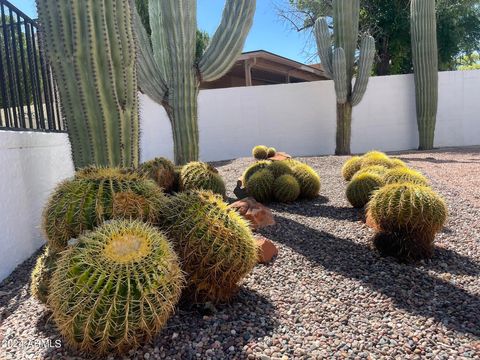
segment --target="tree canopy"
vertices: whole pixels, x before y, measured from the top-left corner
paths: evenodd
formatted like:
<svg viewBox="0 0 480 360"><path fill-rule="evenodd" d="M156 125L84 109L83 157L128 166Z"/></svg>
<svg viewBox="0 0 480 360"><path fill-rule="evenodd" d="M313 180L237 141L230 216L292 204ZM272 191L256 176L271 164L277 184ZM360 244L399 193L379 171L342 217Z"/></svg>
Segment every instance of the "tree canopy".
<svg viewBox="0 0 480 360"><path fill-rule="evenodd" d="M367 32L375 37L377 53L374 72L378 75L400 74L412 72L410 33L410 0L362 0L361 5L360 22L361 32ZM452 70L457 68L459 57L480 50L480 5L478 0L437 0L437 7L439 59L439 70ZM331 17L333 0L285 0L277 6L279 15L296 31L311 31L315 21L320 16Z"/></svg>

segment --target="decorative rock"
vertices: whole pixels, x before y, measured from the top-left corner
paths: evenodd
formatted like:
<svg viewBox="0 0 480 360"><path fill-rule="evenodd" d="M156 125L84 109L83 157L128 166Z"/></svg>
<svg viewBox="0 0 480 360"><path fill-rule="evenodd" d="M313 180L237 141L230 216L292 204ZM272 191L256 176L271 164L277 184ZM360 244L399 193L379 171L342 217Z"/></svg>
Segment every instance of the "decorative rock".
<svg viewBox="0 0 480 360"><path fill-rule="evenodd" d="M275 221L272 213L270 209L255 200L251 197L248 197L241 200L232 203L229 207L234 209L238 211L242 216L250 222L252 229L256 230L271 225L275 225Z"/></svg>
<svg viewBox="0 0 480 360"><path fill-rule="evenodd" d="M285 160L291 158L291 155L288 154L284 152L276 152L276 155L272 157L268 158L268 160L275 161L280 161Z"/></svg>
<svg viewBox="0 0 480 360"><path fill-rule="evenodd" d="M267 264L271 262L273 258L277 256L278 254L278 250L277 248L272 241L260 235L255 236L259 249L258 263Z"/></svg>

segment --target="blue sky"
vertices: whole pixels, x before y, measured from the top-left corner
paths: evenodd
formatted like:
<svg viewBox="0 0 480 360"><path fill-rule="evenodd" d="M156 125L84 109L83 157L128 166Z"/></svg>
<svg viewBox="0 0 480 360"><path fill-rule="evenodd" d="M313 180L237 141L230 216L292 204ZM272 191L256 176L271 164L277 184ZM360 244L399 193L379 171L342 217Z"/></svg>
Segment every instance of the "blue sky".
<svg viewBox="0 0 480 360"><path fill-rule="evenodd" d="M305 34L299 34L289 29L278 17L275 10L274 2L279 0L257 0L257 8L253 26L251 30L245 46L245 51L250 51L262 49L302 62L305 62L307 58L303 51L307 38ZM208 33L213 34L220 21L221 16L225 0L198 0L198 27L208 32ZM36 11L35 0L9 0L17 7L31 17L36 17Z"/></svg>

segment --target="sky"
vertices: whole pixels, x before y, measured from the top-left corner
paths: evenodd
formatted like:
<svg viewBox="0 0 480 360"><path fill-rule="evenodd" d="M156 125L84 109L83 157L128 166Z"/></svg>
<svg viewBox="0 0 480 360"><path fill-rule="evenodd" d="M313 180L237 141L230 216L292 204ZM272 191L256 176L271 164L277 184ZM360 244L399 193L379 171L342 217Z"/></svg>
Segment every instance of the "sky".
<svg viewBox="0 0 480 360"><path fill-rule="evenodd" d="M283 21L278 18L275 8L275 3L280 0L257 0L257 7L253 25L246 42L244 51L262 50L266 50L291 59L302 62L306 62L308 58L304 51L305 44L307 40L307 34L300 34L295 31L290 29ZM197 0L197 14L198 28L206 31L212 36L220 22L225 0ZM9 0L12 4L31 17L37 18L35 0Z"/></svg>

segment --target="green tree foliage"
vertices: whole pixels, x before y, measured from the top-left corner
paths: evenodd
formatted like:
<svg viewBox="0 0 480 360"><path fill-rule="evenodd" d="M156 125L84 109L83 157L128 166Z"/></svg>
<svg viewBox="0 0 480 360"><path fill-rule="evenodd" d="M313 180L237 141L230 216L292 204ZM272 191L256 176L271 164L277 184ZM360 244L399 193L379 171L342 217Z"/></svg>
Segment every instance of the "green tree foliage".
<svg viewBox="0 0 480 360"><path fill-rule="evenodd" d="M146 30L148 35L151 36L151 29L149 21L148 0L135 0L138 13ZM208 33L204 31L197 29L196 36L196 58L198 61L203 54L210 41L210 37Z"/></svg>
<svg viewBox="0 0 480 360"><path fill-rule="evenodd" d="M412 70L410 36L409 9L410 0L363 0L361 4L360 24L362 32L368 32L376 39L376 47L378 54L375 61L375 75L384 75L410 73ZM453 70L457 68L457 57L463 53L469 54L480 49L480 5L478 0L437 0L438 45L439 49L439 70ZM333 0L284 0L283 4L278 6L279 16L285 20L295 31L310 31L316 19L321 16L331 16Z"/></svg>
<svg viewBox="0 0 480 360"><path fill-rule="evenodd" d="M474 53L466 55L461 56L457 59L458 69L461 70L480 70L480 53L476 52L474 52Z"/></svg>

